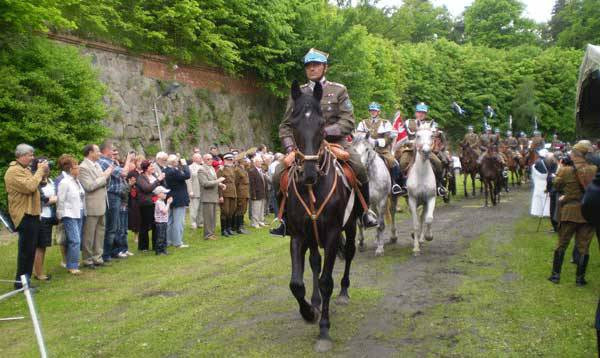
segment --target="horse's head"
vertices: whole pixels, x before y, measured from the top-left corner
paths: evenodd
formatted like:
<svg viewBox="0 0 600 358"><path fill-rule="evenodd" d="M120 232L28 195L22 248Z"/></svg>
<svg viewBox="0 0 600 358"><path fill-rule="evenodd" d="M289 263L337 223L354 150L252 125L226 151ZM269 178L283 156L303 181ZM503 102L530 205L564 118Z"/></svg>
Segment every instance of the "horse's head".
<svg viewBox="0 0 600 358"><path fill-rule="evenodd" d="M295 142L303 160L304 183L311 185L316 183L317 179L317 166L319 158L319 152L324 138L324 134L323 130L325 122L321 110L320 102L323 94L323 90L319 81L315 84L312 95L303 93L297 81L294 81L291 88L291 95L293 102L293 109L291 119L291 124L293 129Z"/></svg>
<svg viewBox="0 0 600 358"><path fill-rule="evenodd" d="M424 124L420 126L415 135L415 145L416 149L421 155L423 160L428 159L432 149L433 137L433 132L429 125Z"/></svg>
<svg viewBox="0 0 600 358"><path fill-rule="evenodd" d="M361 163L366 166L368 166L368 163L372 160L373 154L375 154L373 146L369 140L370 136L369 132L365 133L357 133L354 137L352 142L352 146L357 153L360 157Z"/></svg>

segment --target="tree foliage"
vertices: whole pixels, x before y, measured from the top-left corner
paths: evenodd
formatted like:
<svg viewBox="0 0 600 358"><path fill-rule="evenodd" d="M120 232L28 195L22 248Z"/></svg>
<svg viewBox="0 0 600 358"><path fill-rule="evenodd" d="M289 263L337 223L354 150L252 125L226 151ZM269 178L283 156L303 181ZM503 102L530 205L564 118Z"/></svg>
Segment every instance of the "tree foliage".
<svg viewBox="0 0 600 358"><path fill-rule="evenodd" d="M562 47L571 47L583 49L588 43L595 44L600 44L600 7L597 0L558 0L555 4L553 11L553 15L549 23L550 27L550 32L556 44Z"/></svg>

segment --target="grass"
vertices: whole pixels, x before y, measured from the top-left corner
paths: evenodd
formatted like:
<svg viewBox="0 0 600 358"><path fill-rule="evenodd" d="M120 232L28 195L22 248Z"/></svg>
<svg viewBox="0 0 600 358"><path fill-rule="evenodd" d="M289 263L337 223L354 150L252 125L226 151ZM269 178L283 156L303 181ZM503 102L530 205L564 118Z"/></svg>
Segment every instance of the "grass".
<svg viewBox="0 0 600 358"><path fill-rule="evenodd" d="M594 320L599 288L600 263L593 258L588 268L588 286L581 288L575 286L575 267L566 260L563 266L562 282L557 286L546 280L550 274L553 249L556 243L556 236L544 232L536 233L537 219L526 218L507 230L513 240L498 241L499 236L506 235L502 228L473 241L467 251L453 260L450 267L461 276L462 282L454 292L449 292L449 302L434 307L419 318L407 317L401 327L394 332L391 339L409 339L429 348L427 356L462 357L591 357L596 355ZM596 242L592 246L592 257L596 252Z"/></svg>
<svg viewBox="0 0 600 358"><path fill-rule="evenodd" d="M251 230L251 234L211 242L202 240L199 231L186 230L185 237L191 248L174 250L166 257L157 257L152 254L138 254L111 267L86 272L82 277L71 277L59 267L60 257L56 247L50 248L46 266L53 277L53 282L43 284L35 298L49 352L56 357L94 357L233 356L256 357L297 354L304 356L313 356L312 346L319 326L305 324L297 312L297 304L289 291L289 240L269 236L265 229ZM334 306L335 343L339 347L356 334L361 316L382 297L383 291L375 286L364 285L351 291L353 302L348 306ZM33 357L38 355L30 319L9 323L1 322L0 357ZM15 266L16 242L0 246L0 278L12 278ZM0 317L28 316L24 299L20 297L0 302ZM305 276L308 293L313 291L308 267ZM339 289L342 265L337 264L336 285ZM0 284L3 293L11 288L5 284Z"/></svg>

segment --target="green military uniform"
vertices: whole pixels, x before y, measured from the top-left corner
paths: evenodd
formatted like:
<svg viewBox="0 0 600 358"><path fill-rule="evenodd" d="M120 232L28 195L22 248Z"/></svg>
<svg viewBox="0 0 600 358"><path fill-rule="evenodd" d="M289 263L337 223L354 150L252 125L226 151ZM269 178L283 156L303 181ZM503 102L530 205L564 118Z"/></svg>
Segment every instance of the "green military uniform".
<svg viewBox="0 0 600 358"><path fill-rule="evenodd" d="M235 168L232 164L231 166L226 165L218 170L217 177L224 177L226 179L222 182L226 187L225 189L219 188L219 197L223 197L223 202L220 203L221 215L221 221L222 233L223 229L231 231L236 210L236 201L237 197Z"/></svg>
<svg viewBox="0 0 600 358"><path fill-rule="evenodd" d="M573 153L573 160L574 166L563 166L559 171L553 181L553 188L563 194L558 200L560 206L559 215L558 242L554 254L552 274L549 280L555 283L559 283L561 269L565 252L573 235L575 235L575 243L580 256L577 263L576 282L578 286L585 285L585 272L589 258L589 246L594 234L595 227L584 220L581 210L581 201L586 188L596 175L597 167L588 163L582 156L589 150L585 148L580 153ZM581 148L579 142L574 149Z"/></svg>
<svg viewBox="0 0 600 358"><path fill-rule="evenodd" d="M236 208L235 213L236 217L244 216L248 208L248 203L250 196L249 183L249 179L248 174L245 168L240 164L236 165L234 170L235 174L236 196Z"/></svg>
<svg viewBox="0 0 600 358"><path fill-rule="evenodd" d="M520 158L521 156L520 152L519 151L519 143L517 139L511 135L504 140L503 143L506 149L507 155L513 158Z"/></svg>
<svg viewBox="0 0 600 358"><path fill-rule="evenodd" d="M345 150L349 152L350 156L348 163L354 171L358 180L362 183L368 182L368 178L366 170L362 164L359 156L346 139L355 129L355 123L352 104L345 86L339 83L323 80L321 84L323 88L323 95L321 101L321 108L323 117L325 121L325 129L328 134L325 140L343 146ZM283 120L279 127L279 135L283 146L294 145L293 130L291 122L293 107L293 100L289 98ZM301 91L306 94L311 94L314 86L312 83L307 83L301 86ZM273 182L278 184L281 173L284 168L280 165L275 172Z"/></svg>

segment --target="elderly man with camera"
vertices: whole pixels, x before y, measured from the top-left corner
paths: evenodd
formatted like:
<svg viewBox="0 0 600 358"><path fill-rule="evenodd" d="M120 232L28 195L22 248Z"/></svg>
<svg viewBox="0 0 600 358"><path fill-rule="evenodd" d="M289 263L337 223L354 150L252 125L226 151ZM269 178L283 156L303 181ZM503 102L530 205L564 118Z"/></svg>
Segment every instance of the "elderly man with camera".
<svg viewBox="0 0 600 358"><path fill-rule="evenodd" d="M22 288L20 276L25 274L29 280L32 273L36 247L40 229L41 200L38 188L48 167L48 161L39 162L36 173L31 172L30 165L34 158L34 148L26 144L20 144L16 147L15 154L16 160L10 163L4 177L6 190L8 195L8 203L10 216L18 233L18 248L17 265L15 289Z"/></svg>

